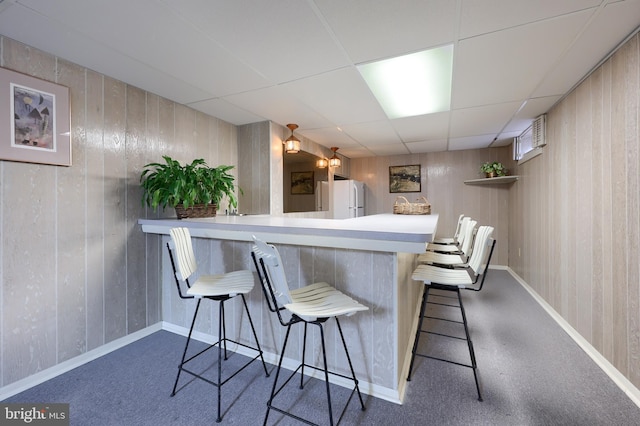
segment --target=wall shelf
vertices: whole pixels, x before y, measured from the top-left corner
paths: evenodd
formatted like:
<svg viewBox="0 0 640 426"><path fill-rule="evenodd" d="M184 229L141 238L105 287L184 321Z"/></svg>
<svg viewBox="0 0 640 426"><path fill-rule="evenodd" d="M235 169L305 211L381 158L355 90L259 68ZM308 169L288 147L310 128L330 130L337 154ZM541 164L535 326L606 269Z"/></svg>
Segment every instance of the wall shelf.
<svg viewBox="0 0 640 426"><path fill-rule="evenodd" d="M506 184L514 182L518 180L519 176L500 176L502 177L486 178L468 180L464 181L464 184L471 185L483 185L502 184Z"/></svg>

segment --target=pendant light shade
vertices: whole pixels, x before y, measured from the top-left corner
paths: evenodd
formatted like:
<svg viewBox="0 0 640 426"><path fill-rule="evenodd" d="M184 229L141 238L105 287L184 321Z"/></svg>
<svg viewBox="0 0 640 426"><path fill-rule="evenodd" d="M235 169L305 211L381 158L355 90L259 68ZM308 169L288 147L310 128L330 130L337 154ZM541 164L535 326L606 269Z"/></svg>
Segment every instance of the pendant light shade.
<svg viewBox="0 0 640 426"><path fill-rule="evenodd" d="M340 148L336 147L331 147L330 149L332 150L334 154L333 155L329 160L329 167L340 167L341 165L341 159L336 155L336 151Z"/></svg>
<svg viewBox="0 0 640 426"><path fill-rule="evenodd" d="M284 141L285 151L288 153L298 153L300 150L300 140L294 136L294 130L298 128L298 124L287 124L287 126L291 131L291 135Z"/></svg>
<svg viewBox="0 0 640 426"><path fill-rule="evenodd" d="M316 161L316 167L322 169L327 167L328 165L328 159L324 158L322 158Z"/></svg>

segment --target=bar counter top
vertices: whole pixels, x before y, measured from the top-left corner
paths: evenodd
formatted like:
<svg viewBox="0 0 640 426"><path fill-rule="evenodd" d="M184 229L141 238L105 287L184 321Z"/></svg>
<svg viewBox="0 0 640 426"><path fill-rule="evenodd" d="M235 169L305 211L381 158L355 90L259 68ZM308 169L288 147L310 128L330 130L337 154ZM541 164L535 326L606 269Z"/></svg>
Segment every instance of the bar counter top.
<svg viewBox="0 0 640 426"><path fill-rule="evenodd" d="M140 219L139 223L144 233L167 234L172 227L188 227L193 237L213 238L246 241L250 241L253 235L274 243L278 243L393 252L420 253L424 251L425 244L433 239L437 226L438 215L407 215L379 214L347 219L292 218L284 216L256 215L220 215L213 218L187 219Z"/></svg>

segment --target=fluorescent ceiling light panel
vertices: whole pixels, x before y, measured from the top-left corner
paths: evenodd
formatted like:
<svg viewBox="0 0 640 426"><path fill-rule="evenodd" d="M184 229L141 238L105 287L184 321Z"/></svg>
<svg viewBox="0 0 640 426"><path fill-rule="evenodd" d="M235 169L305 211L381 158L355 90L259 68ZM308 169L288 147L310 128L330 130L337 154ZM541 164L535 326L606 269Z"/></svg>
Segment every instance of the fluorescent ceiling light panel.
<svg viewBox="0 0 640 426"><path fill-rule="evenodd" d="M451 97L452 67L453 55L453 44L441 47L376 62L358 65L358 69L385 112L390 119L420 115L450 110Z"/></svg>

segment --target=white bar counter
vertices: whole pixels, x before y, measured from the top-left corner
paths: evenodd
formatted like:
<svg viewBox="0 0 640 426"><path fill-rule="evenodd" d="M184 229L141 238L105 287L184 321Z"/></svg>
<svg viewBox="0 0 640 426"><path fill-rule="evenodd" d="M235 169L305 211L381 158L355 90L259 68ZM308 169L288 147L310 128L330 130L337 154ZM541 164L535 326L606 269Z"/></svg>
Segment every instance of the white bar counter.
<svg viewBox="0 0 640 426"><path fill-rule="evenodd" d="M423 285L410 279L416 264L417 254L424 251L425 243L431 241L437 229L438 215L404 215L382 214L342 220L262 216L219 216L208 219L139 219L143 232L162 235L162 290L163 320L166 328L187 334L193 301L180 299L177 294L166 247L170 228L182 226L188 227L194 239L194 250L202 273L220 273L241 269L255 270L251 257L252 235L276 245L282 255L289 284L294 288L325 280L368 306L370 310L340 319L362 392L397 403L402 403ZM275 315L268 311L258 280L247 300L266 359L275 363L285 332ZM328 364L334 370L347 374L346 363L334 322L327 328ZM226 322L227 334L246 342L251 341L247 323L242 310L237 308ZM212 304L205 303L200 307L211 311L196 328L203 341L217 333L217 312L213 312ZM283 366L297 366L292 359L301 347L301 327L292 334L288 349ZM307 360L312 363L321 358L318 352L312 352L309 348L319 349L315 330L307 351Z"/></svg>
<svg viewBox="0 0 640 426"><path fill-rule="evenodd" d="M172 227L188 227L193 237L211 238L242 241L250 241L252 234L274 243L291 244L310 246L359 249L393 252L420 253L424 251L426 242L431 241L436 231L438 215L407 215L379 214L342 220L280 217L265 215L231 216L219 216L212 218L173 220L139 220L144 232L168 235Z"/></svg>

